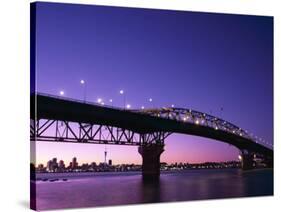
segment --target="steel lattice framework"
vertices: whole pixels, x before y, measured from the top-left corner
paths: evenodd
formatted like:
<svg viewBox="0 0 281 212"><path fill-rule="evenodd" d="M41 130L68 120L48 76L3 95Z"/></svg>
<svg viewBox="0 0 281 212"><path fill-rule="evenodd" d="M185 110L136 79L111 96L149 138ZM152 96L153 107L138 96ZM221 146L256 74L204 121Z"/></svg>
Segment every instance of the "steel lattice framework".
<svg viewBox="0 0 281 212"><path fill-rule="evenodd" d="M162 107L164 108L156 109L150 109L134 110L137 112L148 114L152 115L153 116L177 121L186 123L190 123L196 125L212 128L215 130L220 130L243 137L247 139L251 140L256 143L262 143L265 145L272 146L267 142L262 139L255 136L247 131L227 121L209 114L203 113L195 110L182 108L166 107Z"/></svg>
<svg viewBox="0 0 281 212"><path fill-rule="evenodd" d="M44 141L63 142L84 143L103 144L136 145L138 146L144 144L159 144L163 145L165 138L172 133L166 132L155 132L147 134L139 134L135 132L128 130L110 126L104 125L97 125L85 123L70 122L66 121L54 120L46 120L42 119L37 121L31 120L31 128L30 126L31 140L34 141Z"/></svg>

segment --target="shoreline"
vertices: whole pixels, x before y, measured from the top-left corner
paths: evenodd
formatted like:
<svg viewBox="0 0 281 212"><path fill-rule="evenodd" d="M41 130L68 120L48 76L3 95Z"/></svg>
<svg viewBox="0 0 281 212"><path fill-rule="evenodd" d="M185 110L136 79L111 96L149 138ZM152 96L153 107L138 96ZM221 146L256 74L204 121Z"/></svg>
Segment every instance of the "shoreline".
<svg viewBox="0 0 281 212"><path fill-rule="evenodd" d="M30 181L38 182L38 181L42 182L47 181L47 182L51 181L67 181L71 179L75 179L77 177L88 177L95 176L99 177L102 176L107 177L111 177L123 175L127 176L140 175L143 173L140 171L130 171L128 172L66 172L46 173L36 173L36 179ZM226 169L194 169L176 170L172 170L162 171L159 173L164 174L169 174L184 173L192 171L217 171L221 170L225 171L226 170L242 170L238 168L230 168ZM243 173L248 173L260 171L271 170L275 170L272 168L261 168L259 169L255 169L243 171Z"/></svg>

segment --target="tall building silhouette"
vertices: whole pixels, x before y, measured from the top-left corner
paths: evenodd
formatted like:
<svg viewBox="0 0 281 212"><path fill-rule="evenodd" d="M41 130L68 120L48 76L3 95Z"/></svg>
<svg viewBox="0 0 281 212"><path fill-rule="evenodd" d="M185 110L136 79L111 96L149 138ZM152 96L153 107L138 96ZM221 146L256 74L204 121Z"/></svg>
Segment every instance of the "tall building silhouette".
<svg viewBox="0 0 281 212"><path fill-rule="evenodd" d="M72 160L72 169L74 169L78 167L78 164L77 159L75 156Z"/></svg>
<svg viewBox="0 0 281 212"><path fill-rule="evenodd" d="M106 161L107 154L107 150L105 145L104 158L104 164L107 164L107 159Z"/></svg>

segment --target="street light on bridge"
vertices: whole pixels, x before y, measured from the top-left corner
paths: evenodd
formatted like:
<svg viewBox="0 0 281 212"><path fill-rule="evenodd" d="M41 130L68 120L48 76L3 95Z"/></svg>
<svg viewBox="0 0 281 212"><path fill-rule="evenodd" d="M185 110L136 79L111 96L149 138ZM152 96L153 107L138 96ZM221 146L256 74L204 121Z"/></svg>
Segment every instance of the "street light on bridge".
<svg viewBox="0 0 281 212"><path fill-rule="evenodd" d="M153 107L152 102L154 101L152 100L154 99L150 98L147 100L151 103L151 107Z"/></svg>
<svg viewBox="0 0 281 212"><path fill-rule="evenodd" d="M113 100L111 99L109 99L109 103L110 101L112 108L113 106Z"/></svg>
<svg viewBox="0 0 281 212"><path fill-rule="evenodd" d="M64 94L65 94L63 90L62 90L58 93L62 96L64 96Z"/></svg>
<svg viewBox="0 0 281 212"><path fill-rule="evenodd" d="M85 103L86 99L86 84L84 80L82 79L81 78L80 83L83 87L83 100Z"/></svg>
<svg viewBox="0 0 281 212"><path fill-rule="evenodd" d="M126 105L126 100L125 93L123 89L122 89L119 91L120 95L123 95L123 102L124 110Z"/></svg>
<svg viewBox="0 0 281 212"><path fill-rule="evenodd" d="M97 101L97 103L101 104L102 103L102 99L100 98L98 98Z"/></svg>
<svg viewBox="0 0 281 212"><path fill-rule="evenodd" d="M126 106L127 109L130 109L131 107L130 103L129 105L128 103Z"/></svg>
<svg viewBox="0 0 281 212"><path fill-rule="evenodd" d="M242 156L240 155L238 155L238 158L241 162L242 160Z"/></svg>

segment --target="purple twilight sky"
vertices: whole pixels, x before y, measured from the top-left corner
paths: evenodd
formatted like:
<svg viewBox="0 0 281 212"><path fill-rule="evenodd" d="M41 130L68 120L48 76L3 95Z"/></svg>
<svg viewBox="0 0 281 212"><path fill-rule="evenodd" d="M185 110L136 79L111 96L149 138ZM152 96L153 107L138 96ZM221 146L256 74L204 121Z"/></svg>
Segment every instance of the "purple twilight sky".
<svg viewBox="0 0 281 212"><path fill-rule="evenodd" d="M83 87L80 83L81 79L85 80L87 93L86 97L87 101L96 101L98 97L103 99L107 105L112 98L114 106L123 106L123 99L119 92L120 88L125 91L126 101L134 108L171 106L195 109L202 112L211 113L254 133L272 144L273 140L273 17L238 15L232 15L160 10L125 8L67 4L45 3L38 2L37 6L36 21L36 55L37 91L57 95L63 90L65 96L77 99L83 99ZM193 136L174 134L167 138L165 150L161 157L162 162L192 162L237 160L238 152L236 148L218 141ZM37 163L45 163L54 156L68 163L76 155L79 163L96 161L100 162L104 160L104 145L37 142ZM107 146L108 156L115 163L141 163L141 157L137 152L137 147L117 146ZM148 101L149 97L153 99L152 103Z"/></svg>

